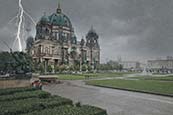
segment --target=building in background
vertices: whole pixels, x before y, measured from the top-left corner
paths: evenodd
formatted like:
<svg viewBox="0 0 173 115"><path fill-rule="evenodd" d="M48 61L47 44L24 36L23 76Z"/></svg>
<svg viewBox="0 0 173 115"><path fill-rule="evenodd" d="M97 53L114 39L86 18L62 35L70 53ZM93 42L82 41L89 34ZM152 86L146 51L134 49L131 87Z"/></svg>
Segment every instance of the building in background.
<svg viewBox="0 0 173 115"><path fill-rule="evenodd" d="M123 66L123 70L132 71L139 71L143 69L140 67L140 62L134 61L120 61L119 64L121 64Z"/></svg>
<svg viewBox="0 0 173 115"><path fill-rule="evenodd" d="M166 59L160 59L152 60L148 60L147 64L150 71L156 73L172 73L173 71L173 57L169 56L168 55Z"/></svg>
<svg viewBox="0 0 173 115"><path fill-rule="evenodd" d="M94 30L92 26L91 28L87 34L85 39L83 38L82 37L81 41L77 41L77 38L75 34L74 29L70 20L69 17L64 14L61 8L59 3L56 12L48 16L45 13L41 18L39 22L37 23L36 28L36 36L34 40L33 41L30 37L27 43L27 50L28 52L32 57L35 63L43 63L45 68L49 65L54 66L65 65L84 64L90 65L94 67L98 64L100 63L100 48L99 43L98 41L99 37L95 30Z"/></svg>

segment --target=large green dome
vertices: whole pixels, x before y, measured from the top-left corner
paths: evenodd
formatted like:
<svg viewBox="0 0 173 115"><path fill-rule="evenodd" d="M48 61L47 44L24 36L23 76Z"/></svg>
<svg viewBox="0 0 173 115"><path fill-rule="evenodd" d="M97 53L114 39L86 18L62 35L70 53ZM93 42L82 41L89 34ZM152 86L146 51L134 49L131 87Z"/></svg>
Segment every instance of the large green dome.
<svg viewBox="0 0 173 115"><path fill-rule="evenodd" d="M63 26L67 27L72 28L72 25L70 19L64 14L63 14L60 6L60 2L58 5L57 11L56 9L56 13L51 14L50 16L46 16L46 14L44 14L44 17L43 15L39 22L43 24L47 24L55 26Z"/></svg>
<svg viewBox="0 0 173 115"><path fill-rule="evenodd" d="M71 23L68 17L65 15L61 13L53 13L53 14L49 16L49 21L52 25L56 25L63 26L71 27Z"/></svg>
<svg viewBox="0 0 173 115"><path fill-rule="evenodd" d="M71 28L72 27L70 19L65 15L61 13L53 13L52 15L48 16L45 15L41 17L41 18L39 22L41 22L43 24L48 24L62 26L70 27Z"/></svg>

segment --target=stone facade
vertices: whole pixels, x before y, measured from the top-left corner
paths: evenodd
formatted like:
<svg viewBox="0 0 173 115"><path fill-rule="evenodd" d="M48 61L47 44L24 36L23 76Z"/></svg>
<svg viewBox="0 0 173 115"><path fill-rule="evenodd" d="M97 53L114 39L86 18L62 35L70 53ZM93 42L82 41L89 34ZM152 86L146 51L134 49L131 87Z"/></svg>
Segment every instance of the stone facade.
<svg viewBox="0 0 173 115"><path fill-rule="evenodd" d="M140 64L140 62L132 61L122 61L118 63L121 64L123 67L123 69L128 70L140 70L141 69Z"/></svg>
<svg viewBox="0 0 173 115"><path fill-rule="evenodd" d="M69 18L64 14L63 14L59 4L59 6L56 12L48 16L45 13L41 18L39 22L37 23L36 28L36 36L34 41L32 42L32 46L27 44L28 47L27 50L33 58L34 61L40 63L44 63L45 67L49 65L53 66L64 65L73 65L78 63L79 64L80 62L80 65L85 64L93 66L93 67L100 63L100 47L98 41L99 36L98 35L92 27L91 28L87 34L85 39L82 38L81 41L77 41L77 37L75 35L74 29ZM33 40L29 40L27 41L31 41ZM31 44L30 42L27 43Z"/></svg>
<svg viewBox="0 0 173 115"><path fill-rule="evenodd" d="M147 65L148 63L148 67L151 72L160 73L166 72L171 73L173 73L173 58L166 57L168 58L166 59L160 59L152 60L148 60Z"/></svg>

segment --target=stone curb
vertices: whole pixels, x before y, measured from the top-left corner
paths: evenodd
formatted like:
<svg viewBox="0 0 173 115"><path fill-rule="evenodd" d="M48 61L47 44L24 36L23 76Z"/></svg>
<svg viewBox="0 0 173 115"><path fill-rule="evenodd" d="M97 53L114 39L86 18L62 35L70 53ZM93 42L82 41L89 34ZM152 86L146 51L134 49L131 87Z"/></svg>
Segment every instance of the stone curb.
<svg viewBox="0 0 173 115"><path fill-rule="evenodd" d="M121 88L116 87L118 88L114 87L105 86L99 85L94 85L85 83L88 85L99 87L107 88L121 90L128 91L141 93L150 94L162 96L173 97L173 94L165 94L153 92L145 91L137 90L133 89Z"/></svg>

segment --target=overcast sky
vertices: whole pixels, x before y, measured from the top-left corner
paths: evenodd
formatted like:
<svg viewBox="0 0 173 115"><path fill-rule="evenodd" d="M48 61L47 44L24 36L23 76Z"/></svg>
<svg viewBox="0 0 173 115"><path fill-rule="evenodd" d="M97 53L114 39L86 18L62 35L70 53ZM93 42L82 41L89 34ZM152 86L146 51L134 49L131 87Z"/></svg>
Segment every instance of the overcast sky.
<svg viewBox="0 0 173 115"><path fill-rule="evenodd" d="M125 60L144 60L159 57L169 56L167 55L173 56L173 0L61 0L61 6L65 14L70 18L78 38L80 40L82 36L85 36L92 24L100 37L99 40L101 48L101 58L102 62L103 62L109 59L117 60L117 57L121 57ZM16 30L15 25L7 22L18 13L18 0L0 0L0 50L7 50L6 46L3 44L2 40L6 41L11 47L14 40L14 35ZM23 5L25 10L32 16L35 21L38 21L45 11L47 16L56 11L58 0L23 0ZM35 31L33 25L31 34L34 35Z"/></svg>

